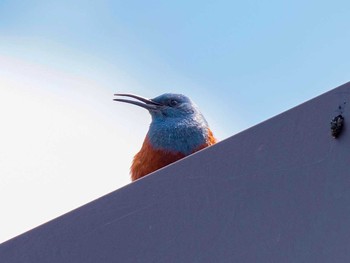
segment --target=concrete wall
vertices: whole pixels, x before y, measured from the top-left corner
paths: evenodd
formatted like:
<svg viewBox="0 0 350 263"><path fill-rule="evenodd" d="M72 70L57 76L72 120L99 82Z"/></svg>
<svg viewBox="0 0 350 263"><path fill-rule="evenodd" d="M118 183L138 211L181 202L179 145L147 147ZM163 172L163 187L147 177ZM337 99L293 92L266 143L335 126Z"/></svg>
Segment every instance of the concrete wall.
<svg viewBox="0 0 350 263"><path fill-rule="evenodd" d="M350 262L350 136L346 125L350 118L349 112L350 83L344 85L202 151L56 219L0 245L0 261L9 263L26 262L44 263L135 262L269 262ZM330 121L341 112L345 118L345 129L337 140L331 136Z"/></svg>

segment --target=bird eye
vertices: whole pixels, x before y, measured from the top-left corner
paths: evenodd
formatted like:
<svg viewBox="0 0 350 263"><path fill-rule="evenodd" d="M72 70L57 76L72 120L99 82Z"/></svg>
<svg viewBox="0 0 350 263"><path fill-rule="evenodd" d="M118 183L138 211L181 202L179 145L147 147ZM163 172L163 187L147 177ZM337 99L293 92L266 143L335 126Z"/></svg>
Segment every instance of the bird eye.
<svg viewBox="0 0 350 263"><path fill-rule="evenodd" d="M173 99L172 101L171 99L169 105L171 106L175 106L179 103L177 101Z"/></svg>

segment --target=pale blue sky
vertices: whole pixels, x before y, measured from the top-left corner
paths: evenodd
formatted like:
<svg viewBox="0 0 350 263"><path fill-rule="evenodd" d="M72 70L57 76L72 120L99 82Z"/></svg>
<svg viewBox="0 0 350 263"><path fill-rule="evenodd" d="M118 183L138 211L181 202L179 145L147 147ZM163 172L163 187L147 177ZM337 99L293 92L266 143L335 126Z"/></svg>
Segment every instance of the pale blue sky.
<svg viewBox="0 0 350 263"><path fill-rule="evenodd" d="M0 114L4 128L0 133L2 149L0 153L0 200L11 200L0 203L5 215L0 220L0 242L129 183L128 169L133 155L140 147L150 119L145 110L127 105L118 105L112 101L114 92L129 92L152 98L166 92L182 93L188 95L199 105L217 137L221 140L314 97L349 80L350 52L349 16L350 4L346 1L135 1L0 1Z"/></svg>

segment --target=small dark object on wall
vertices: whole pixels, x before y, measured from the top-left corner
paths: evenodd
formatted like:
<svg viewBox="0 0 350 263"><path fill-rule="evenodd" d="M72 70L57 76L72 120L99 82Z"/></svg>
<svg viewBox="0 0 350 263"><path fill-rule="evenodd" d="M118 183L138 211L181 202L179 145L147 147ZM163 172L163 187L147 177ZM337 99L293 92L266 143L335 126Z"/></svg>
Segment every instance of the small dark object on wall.
<svg viewBox="0 0 350 263"><path fill-rule="evenodd" d="M334 138L338 138L343 128L344 124L344 118L341 114L333 118L330 124L331 124L331 129L332 135Z"/></svg>

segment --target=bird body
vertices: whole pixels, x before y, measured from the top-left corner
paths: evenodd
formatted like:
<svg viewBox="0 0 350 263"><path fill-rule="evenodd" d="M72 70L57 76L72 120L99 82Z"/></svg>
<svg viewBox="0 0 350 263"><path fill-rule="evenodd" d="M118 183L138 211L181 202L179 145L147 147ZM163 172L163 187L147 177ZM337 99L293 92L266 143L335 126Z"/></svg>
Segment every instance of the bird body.
<svg viewBox="0 0 350 263"><path fill-rule="evenodd" d="M144 141L140 151L135 156L131 168L131 175L132 181L136 180L148 174L180 159L217 142L205 119L196 106L190 99L183 95L167 93L150 100L135 95L127 94L114 94L118 96L125 96L134 98L140 101L120 99L114 99L117 101L125 102L137 105L145 108L150 112L152 119L149 130Z"/></svg>
<svg viewBox="0 0 350 263"><path fill-rule="evenodd" d="M180 159L186 156L181 153L177 153L156 149L152 146L147 136L144 141L141 149L134 157L133 162L131 168L131 175L132 181L136 180L146 175Z"/></svg>

